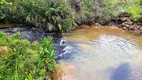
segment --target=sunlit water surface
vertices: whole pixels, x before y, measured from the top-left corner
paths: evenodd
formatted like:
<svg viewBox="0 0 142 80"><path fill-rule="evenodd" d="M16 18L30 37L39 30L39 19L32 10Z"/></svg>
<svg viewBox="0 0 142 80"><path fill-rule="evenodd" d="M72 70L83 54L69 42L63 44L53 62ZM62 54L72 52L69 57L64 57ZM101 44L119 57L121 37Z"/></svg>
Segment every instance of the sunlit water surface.
<svg viewBox="0 0 142 80"><path fill-rule="evenodd" d="M79 29L74 31L69 35L64 36L65 43L64 45L68 46L65 48L65 52L70 55L59 60L59 64L60 64L59 68L54 72L53 77L54 80L142 80L142 36L136 35L133 34L122 30L117 28L110 27L100 28L92 27L90 28L85 28Z"/></svg>

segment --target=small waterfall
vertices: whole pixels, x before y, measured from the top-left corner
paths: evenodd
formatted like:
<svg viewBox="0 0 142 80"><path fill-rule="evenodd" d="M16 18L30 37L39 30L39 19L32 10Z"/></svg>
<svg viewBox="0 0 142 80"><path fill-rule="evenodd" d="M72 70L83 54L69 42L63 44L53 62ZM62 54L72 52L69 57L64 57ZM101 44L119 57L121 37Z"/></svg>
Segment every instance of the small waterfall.
<svg viewBox="0 0 142 80"><path fill-rule="evenodd" d="M69 57L71 55L73 48L72 46L68 46L66 43L66 40L62 39L61 39L60 43L60 47L64 47L61 52L61 54L57 56L56 60L63 59L64 57L64 59Z"/></svg>

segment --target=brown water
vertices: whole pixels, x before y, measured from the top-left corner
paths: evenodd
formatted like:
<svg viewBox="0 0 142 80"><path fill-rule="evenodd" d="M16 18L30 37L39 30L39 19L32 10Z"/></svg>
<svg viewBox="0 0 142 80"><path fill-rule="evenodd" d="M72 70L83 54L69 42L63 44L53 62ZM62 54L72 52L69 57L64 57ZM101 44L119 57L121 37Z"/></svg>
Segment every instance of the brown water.
<svg viewBox="0 0 142 80"><path fill-rule="evenodd" d="M117 28L104 27L104 28L91 27L89 28L84 28L73 31L70 36L64 36L65 41L66 39L65 45L67 46L65 49L66 52L71 54L70 57L59 60L60 65L53 75L53 80L142 80L142 36L135 35Z"/></svg>

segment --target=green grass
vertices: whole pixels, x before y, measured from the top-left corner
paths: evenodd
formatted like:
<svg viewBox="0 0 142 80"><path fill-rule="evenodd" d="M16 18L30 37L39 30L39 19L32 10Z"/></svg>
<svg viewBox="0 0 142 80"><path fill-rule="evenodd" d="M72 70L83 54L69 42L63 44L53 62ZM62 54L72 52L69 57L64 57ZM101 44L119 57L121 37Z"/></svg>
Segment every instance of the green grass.
<svg viewBox="0 0 142 80"><path fill-rule="evenodd" d="M12 37L8 36L8 34L4 34L3 32L0 32L0 80L42 80L45 78L46 78L50 80L50 75L55 69L57 65L56 66L55 57L55 51L52 44L53 40L52 37L45 38L43 39L41 44L38 43L38 41L31 43L30 42L26 40L22 40L20 37L20 33L19 32L17 33Z"/></svg>
<svg viewBox="0 0 142 80"><path fill-rule="evenodd" d="M142 19L142 7L140 1L141 0L128 0L124 3L120 3L119 0L107 0L105 10L104 10L106 17L105 15L106 19L112 19L113 17L117 17L120 13L125 12L126 12L132 15L134 21L138 21Z"/></svg>

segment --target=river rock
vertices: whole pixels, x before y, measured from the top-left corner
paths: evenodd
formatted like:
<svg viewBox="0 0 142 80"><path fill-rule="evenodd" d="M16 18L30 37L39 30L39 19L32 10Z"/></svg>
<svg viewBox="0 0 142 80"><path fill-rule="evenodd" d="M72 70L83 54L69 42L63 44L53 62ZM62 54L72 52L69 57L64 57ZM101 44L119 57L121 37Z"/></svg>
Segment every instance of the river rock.
<svg viewBox="0 0 142 80"><path fill-rule="evenodd" d="M134 30L135 30L134 26L130 26L129 29L133 31Z"/></svg>
<svg viewBox="0 0 142 80"><path fill-rule="evenodd" d="M140 27L140 30L142 30L142 27Z"/></svg>
<svg viewBox="0 0 142 80"><path fill-rule="evenodd" d="M98 27L102 26L98 23L95 23L95 26L100 26Z"/></svg>
<svg viewBox="0 0 142 80"><path fill-rule="evenodd" d="M14 28L9 28L1 29L4 33L8 33L7 34L12 36L12 35L18 31L22 32L21 33L22 40L23 39L25 39L31 41L29 42L39 41L41 44L41 42L44 37L53 36L54 44L53 42L54 46L54 47L56 51L56 58L60 57L58 56L60 55L64 52L61 51L66 47L62 45L60 45L61 41L60 43L62 36L62 34L60 33L56 34L58 33L44 33L39 31L38 29L29 27L12 27Z"/></svg>
<svg viewBox="0 0 142 80"><path fill-rule="evenodd" d="M127 30L127 27L122 27L123 30Z"/></svg>
<svg viewBox="0 0 142 80"><path fill-rule="evenodd" d="M125 26L126 25L132 25L134 23L130 21L125 21L127 22L124 22L121 24Z"/></svg>
<svg viewBox="0 0 142 80"><path fill-rule="evenodd" d="M142 34L142 27L139 28L141 29L139 29L141 34Z"/></svg>

